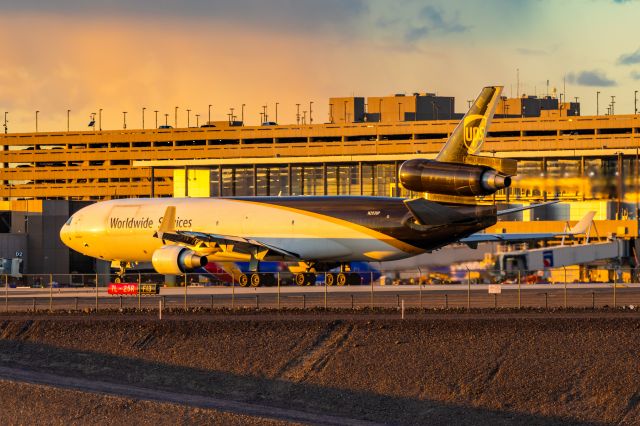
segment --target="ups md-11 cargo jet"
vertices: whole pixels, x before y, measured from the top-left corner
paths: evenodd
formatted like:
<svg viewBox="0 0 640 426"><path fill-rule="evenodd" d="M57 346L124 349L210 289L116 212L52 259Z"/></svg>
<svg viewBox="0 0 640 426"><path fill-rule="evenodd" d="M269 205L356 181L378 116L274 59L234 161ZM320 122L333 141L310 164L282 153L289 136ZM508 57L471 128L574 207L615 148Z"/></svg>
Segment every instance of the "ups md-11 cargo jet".
<svg viewBox="0 0 640 426"><path fill-rule="evenodd" d="M74 213L60 230L60 237L67 246L83 254L108 261L120 266L120 276L127 266L137 262L150 262L159 274L203 273L206 263L221 261L248 261L252 272L239 278L255 286L273 281L273 275L259 272L260 261L299 261L308 265L307 272L296 273L295 282L302 285L315 282L314 268L330 268L353 261L382 261L402 259L458 242L474 245L478 242L505 239L505 235L477 234L497 222L497 216L532 207L496 211L496 206L476 204L473 197L490 195L509 186L518 164L513 160L478 156L503 87L494 86L484 88L434 160L416 159L405 161L399 169L399 181L405 189L430 194L430 198L401 199L392 197L338 196L116 199L93 204ZM355 277L345 271L333 277L338 285L353 282ZM520 235L521 239L532 239L535 235Z"/></svg>

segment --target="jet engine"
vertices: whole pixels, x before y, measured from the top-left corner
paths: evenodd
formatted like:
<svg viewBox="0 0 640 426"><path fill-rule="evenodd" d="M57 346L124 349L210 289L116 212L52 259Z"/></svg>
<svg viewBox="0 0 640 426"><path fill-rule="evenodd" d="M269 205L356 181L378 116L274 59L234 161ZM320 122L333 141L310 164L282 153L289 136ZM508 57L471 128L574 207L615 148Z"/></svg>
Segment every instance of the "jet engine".
<svg viewBox="0 0 640 426"><path fill-rule="evenodd" d="M152 265L159 274L174 275L192 271L198 268L203 267L207 264L207 257L198 255L192 250L176 245L166 245L154 251L152 258Z"/></svg>
<svg viewBox="0 0 640 426"><path fill-rule="evenodd" d="M457 163L440 162L431 160L415 159L402 162L399 171L399 180L403 187L412 191L457 196L467 196L490 195L501 189L509 187L512 179L490 167Z"/></svg>

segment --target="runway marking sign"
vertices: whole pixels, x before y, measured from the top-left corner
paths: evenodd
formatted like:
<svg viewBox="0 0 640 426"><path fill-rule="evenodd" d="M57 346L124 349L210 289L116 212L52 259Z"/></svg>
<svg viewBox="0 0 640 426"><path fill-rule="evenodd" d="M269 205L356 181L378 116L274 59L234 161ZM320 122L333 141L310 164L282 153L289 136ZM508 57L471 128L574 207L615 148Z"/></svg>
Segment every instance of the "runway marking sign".
<svg viewBox="0 0 640 426"><path fill-rule="evenodd" d="M501 294L501 285L497 284L495 285L489 285L488 288L488 293L491 294Z"/></svg>

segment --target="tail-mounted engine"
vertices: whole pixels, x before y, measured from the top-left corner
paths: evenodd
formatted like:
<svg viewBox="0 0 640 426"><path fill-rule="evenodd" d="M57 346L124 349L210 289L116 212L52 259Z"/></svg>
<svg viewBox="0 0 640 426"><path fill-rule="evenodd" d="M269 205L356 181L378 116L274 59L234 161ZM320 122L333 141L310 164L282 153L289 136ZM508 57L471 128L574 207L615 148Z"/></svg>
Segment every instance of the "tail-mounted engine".
<svg viewBox="0 0 640 426"><path fill-rule="evenodd" d="M166 245L154 251L152 258L152 264L154 268L158 273L168 275L175 275L191 271L203 267L207 264L207 257L198 255L192 250L176 245Z"/></svg>
<svg viewBox="0 0 640 426"><path fill-rule="evenodd" d="M457 196L473 196L490 195L501 189L509 187L511 183L511 177L501 173L490 167L478 165L442 162L421 159L407 160L400 166L399 173L400 182L404 188L412 191Z"/></svg>

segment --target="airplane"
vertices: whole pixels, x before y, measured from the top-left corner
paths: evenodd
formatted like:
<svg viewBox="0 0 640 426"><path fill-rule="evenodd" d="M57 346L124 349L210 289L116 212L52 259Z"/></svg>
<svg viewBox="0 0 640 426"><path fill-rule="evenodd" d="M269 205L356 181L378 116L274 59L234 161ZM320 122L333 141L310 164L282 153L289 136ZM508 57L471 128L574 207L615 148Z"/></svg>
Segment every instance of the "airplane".
<svg viewBox="0 0 640 426"><path fill-rule="evenodd" d="M488 196L511 185L511 177L518 171L515 160L476 155L481 149L502 90L501 86L484 87L435 159L410 159L400 165L399 182L408 190L428 194L429 198L404 199L396 197L354 196L302 196L114 199L87 206L72 215L60 230L60 239L69 247L86 255L109 261L124 275L127 267L138 262L151 262L157 273L171 275L202 271L206 263L219 261L248 262L250 271L239 278L255 286L273 283L273 274L260 272L259 264L265 261L305 262L306 270L295 274L294 280L299 286L315 283L315 271L322 267L326 270L355 261L376 262L401 259L434 250L472 236L497 222L498 216L555 202L498 211L495 204L478 204L474 196ZM334 278L340 283L354 280L353 273L343 268Z"/></svg>

